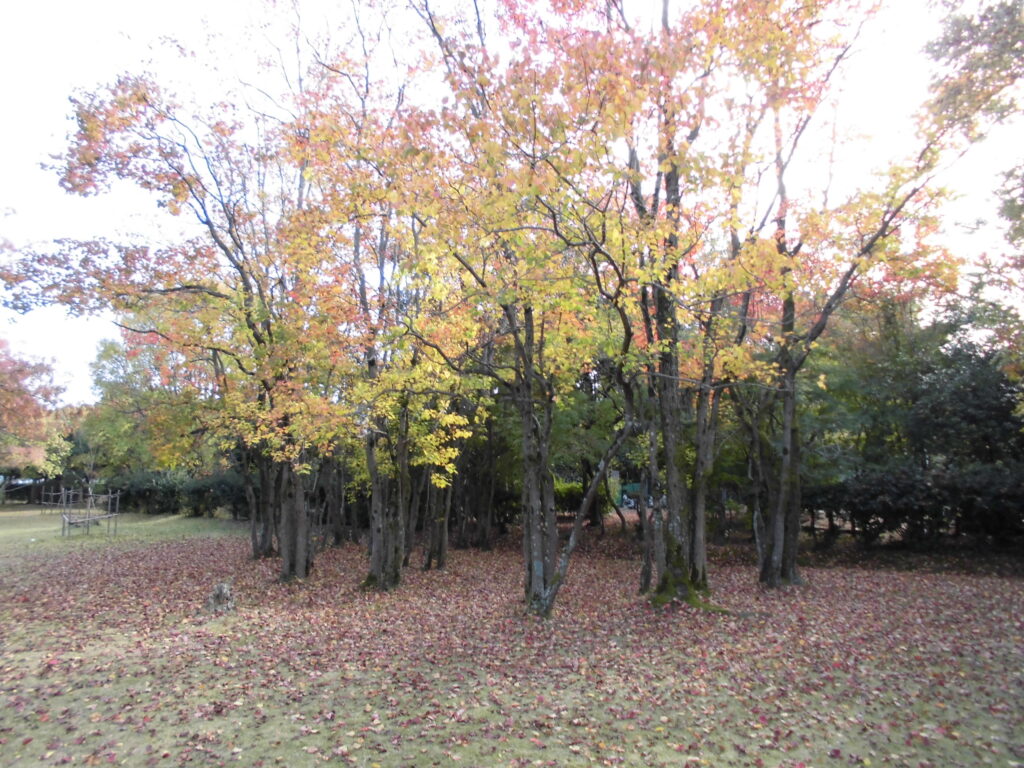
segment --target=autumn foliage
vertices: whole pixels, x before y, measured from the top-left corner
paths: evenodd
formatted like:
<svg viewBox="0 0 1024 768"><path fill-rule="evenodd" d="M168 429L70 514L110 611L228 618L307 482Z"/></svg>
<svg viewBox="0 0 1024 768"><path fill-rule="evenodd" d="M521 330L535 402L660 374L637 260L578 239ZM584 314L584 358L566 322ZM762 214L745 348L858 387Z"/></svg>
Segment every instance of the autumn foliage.
<svg viewBox="0 0 1024 768"><path fill-rule="evenodd" d="M6 340L0 339L0 468L7 479L13 469L15 474L28 468L46 470L48 441L59 431L56 416L50 411L60 390L52 384L52 372L47 364L19 357L11 352Z"/></svg>
<svg viewBox="0 0 1024 768"><path fill-rule="evenodd" d="M649 18L615 2L505 2L491 8L355 7L341 48L315 47L296 29L297 71L214 106L191 106L140 73L73 100L76 126L61 166L61 185L76 195L100 194L114 182L134 185L183 225L183 237L168 245L65 241L5 269L18 308L59 301L78 313L112 308L126 332L126 353L151 360L154 386L180 386L193 423L178 429L204 438L244 478L253 556L279 556L281 579L306 579L323 548L369 532L367 586L389 590L402 583L417 535L429 538L426 566L445 562L448 534L490 546L499 527L520 526L526 604L537 615L551 613L587 520L600 523L597 505L612 501L606 478L616 468L636 484L643 588L663 603L700 600L710 583L707 543L715 489L741 498L757 543L759 580L771 588L803 581L796 564L802 523L800 401L801 375L835 316L857 291L920 300L956 288L952 257L935 245L935 170L959 141L946 125L923 119L915 148L902 162L881 161L870 177L833 179L829 156L841 150L823 118L873 4L838 0L697 3ZM724 483L724 418L743 436L746 488ZM600 421L606 427L577 452L559 450L559 423L583 432ZM562 472L581 482L578 509L557 510L554 478Z"/></svg>

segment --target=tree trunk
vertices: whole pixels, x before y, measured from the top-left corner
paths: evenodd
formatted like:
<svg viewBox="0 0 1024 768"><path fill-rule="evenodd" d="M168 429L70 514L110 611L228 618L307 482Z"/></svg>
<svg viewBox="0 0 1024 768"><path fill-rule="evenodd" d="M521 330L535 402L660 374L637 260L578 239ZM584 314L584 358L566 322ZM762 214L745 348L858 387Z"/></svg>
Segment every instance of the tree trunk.
<svg viewBox="0 0 1024 768"><path fill-rule="evenodd" d="M693 489L693 501L690 570L690 579L694 587L702 590L707 588L706 510L707 506L708 478L713 466L719 398L719 392L710 392L710 382L705 381L698 394L696 413L696 456L694 466Z"/></svg>
<svg viewBox="0 0 1024 768"><path fill-rule="evenodd" d="M603 480L614 457L634 430L631 412L628 405L624 423L618 431L604 453L587 488L583 498L575 513L573 524L569 539L558 558L557 566L544 593L541 608L541 615L548 615L566 578L571 557L579 542L587 511L596 500Z"/></svg>
<svg viewBox="0 0 1024 768"><path fill-rule="evenodd" d="M428 481L425 505L426 507L424 529L423 571L429 571L432 567L436 545L437 531L436 519L437 515L437 503L436 498L438 490L432 482Z"/></svg>
<svg viewBox="0 0 1024 768"><path fill-rule="evenodd" d="M557 547L557 534L552 485L547 459L548 453L546 443L550 438L550 408L541 404L538 408L534 406L532 386L522 386L518 399L522 434L524 551L526 567L525 591L528 611L544 616L548 609L544 598L554 569L554 554L552 544Z"/></svg>
<svg viewBox="0 0 1024 768"><path fill-rule="evenodd" d="M782 401L782 412L781 457L778 477L779 484L776 496L770 510L766 533L765 550L761 565L760 582L775 589L783 584L783 559L786 537L786 521L790 514L790 501L792 490L793 460L793 447L796 397L795 388L795 371L786 359L783 369L783 379L780 385Z"/></svg>
<svg viewBox="0 0 1024 768"><path fill-rule="evenodd" d="M492 545L492 530L494 522L494 506L497 484L497 473L495 452L489 442L487 449L488 468L487 475L489 479L485 498L482 505L483 511L482 516L478 514L478 527L476 533L476 546L482 549L490 549ZM491 440L493 432L490 419L488 420L488 433Z"/></svg>
<svg viewBox="0 0 1024 768"><path fill-rule="evenodd" d="M419 473L419 477L413 484L413 493L406 520L405 533L405 550L403 560L403 567L409 567L411 555L415 543L417 527L419 527L425 488L429 481L429 472L424 470Z"/></svg>
<svg viewBox="0 0 1024 768"><path fill-rule="evenodd" d="M453 491L451 482L444 489L436 487L432 481L427 492L427 524L428 532L427 545L425 549L423 570L430 570L432 564L439 570L445 567L447 558L449 518L452 505Z"/></svg>
<svg viewBox="0 0 1024 768"><path fill-rule="evenodd" d="M413 480L410 465L409 407L404 401L400 410L397 433L397 439L394 446L393 462L397 472L394 514L398 516L398 524L401 530L400 562L403 566L408 562L406 541L411 538L408 530L410 518L412 514Z"/></svg>
<svg viewBox="0 0 1024 768"><path fill-rule="evenodd" d="M336 458L327 465L329 476L326 485L328 524L334 546L340 545L346 540L354 540L354 532L348 528L347 523L345 466L341 458Z"/></svg>
<svg viewBox="0 0 1024 768"><path fill-rule="evenodd" d="M604 523L599 496L595 497L589 508L585 512L586 522L589 527L600 528L602 535L604 534ZM582 457L580 467L583 487L588 488L594 476L594 469L587 457Z"/></svg>
<svg viewBox="0 0 1024 768"><path fill-rule="evenodd" d="M487 449L487 474L489 482L485 511L484 523L479 532L478 546L487 550L492 547L498 472L497 463L497 452L495 447L494 418L488 418L487 423L488 440Z"/></svg>
<svg viewBox="0 0 1024 768"><path fill-rule="evenodd" d="M274 554L273 544L275 533L275 510L279 505L279 466L266 457L257 455L256 460L260 483L256 511L251 517L250 526L254 559L269 557Z"/></svg>
<svg viewBox="0 0 1024 768"><path fill-rule="evenodd" d="M254 559L258 559L258 526L256 522L259 515L259 500L252 474L252 467L246 451L242 451L239 463L239 471L243 479L243 489L246 500L250 524L251 547Z"/></svg>
<svg viewBox="0 0 1024 768"><path fill-rule="evenodd" d="M678 333L674 301L668 291L660 287L655 290L657 324L660 338L668 342L658 362L658 374L656 384L659 424L662 438L665 492L665 505L657 498L653 500L657 515L661 514L664 506L665 524L660 537L655 538L656 548L664 544L665 558L664 568L659 572L655 598L656 603L665 603L675 599L688 599L690 595L690 558L689 521L685 513L687 505L686 493L679 466L680 445L679 432L683 414L678 381ZM665 282L672 282L670 275Z"/></svg>
<svg viewBox="0 0 1024 768"><path fill-rule="evenodd" d="M470 522L470 505L468 501L469 490L465 481L465 477L460 471L452 480L452 496L451 509L449 513L450 519L454 519L453 527L456 531L455 546L460 549L468 548L470 544L469 528Z"/></svg>
<svg viewBox="0 0 1024 768"><path fill-rule="evenodd" d="M447 562L447 556L449 540L449 522L453 504L454 486L450 483L445 490L443 497L441 513L438 520L438 538L436 552L436 565L437 569L445 569Z"/></svg>
<svg viewBox="0 0 1024 768"><path fill-rule="evenodd" d="M797 564L802 510L800 475L801 452L798 416L796 412L796 396L794 388L791 424L790 422L791 436L789 442L791 453L791 459L787 481L788 487L782 567L781 577L783 582L796 585L804 583L798 572ZM795 388L795 375L793 384Z"/></svg>
<svg viewBox="0 0 1024 768"><path fill-rule="evenodd" d="M368 472L371 480L370 521L370 571L363 585L368 588L391 590L398 586L401 580L401 566L404 559L404 519L399 510L400 504L390 498L390 484L388 479L380 470L377 457L379 435L376 430L367 437L365 445Z"/></svg>
<svg viewBox="0 0 1024 768"><path fill-rule="evenodd" d="M305 579L312 564L312 557L307 492L302 478L289 464L281 464L280 469L280 523L278 536L282 562L281 580Z"/></svg>
<svg viewBox="0 0 1024 768"><path fill-rule="evenodd" d="M627 530L627 522L624 514L612 495L607 475L606 473L604 480L605 491L613 508L615 513L620 521L621 533L625 534Z"/></svg>
<svg viewBox="0 0 1024 768"><path fill-rule="evenodd" d="M649 418L646 424L647 452L647 469L641 473L637 503L637 510L643 549L643 557L640 576L639 593L646 594L657 584L664 570L665 553L661 513L653 503L649 504L659 492L658 475L657 428L653 419Z"/></svg>
<svg viewBox="0 0 1024 768"><path fill-rule="evenodd" d="M655 570L655 546L653 530L653 520L649 515L645 494L639 500L637 506L638 517L642 525L642 544L643 552L638 591L642 594L647 594L652 588L653 578Z"/></svg>

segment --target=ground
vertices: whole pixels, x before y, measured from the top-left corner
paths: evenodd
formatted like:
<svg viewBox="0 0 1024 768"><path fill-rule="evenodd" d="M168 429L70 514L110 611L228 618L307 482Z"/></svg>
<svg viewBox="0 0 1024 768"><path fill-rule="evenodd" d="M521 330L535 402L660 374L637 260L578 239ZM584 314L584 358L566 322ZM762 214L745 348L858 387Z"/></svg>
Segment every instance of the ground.
<svg viewBox="0 0 1024 768"><path fill-rule="evenodd" d="M741 547L716 551L711 570L711 601L727 613L677 606L655 611L636 592L638 569L630 540L611 533L579 552L552 618L544 621L523 615L517 542L493 552L454 551L445 572L408 570L403 587L387 595L361 591L366 551L355 546L320 553L313 575L303 583L278 583L275 562L250 560L246 528L222 521L124 516L116 538L80 532L62 540L58 516L25 510L0 512L0 765L283 766L585 766L1012 766L1024 764L1024 580L1010 573L967 572L926 560L918 571L844 561L804 569L807 586L766 593ZM238 611L213 618L201 610L212 587L231 582Z"/></svg>

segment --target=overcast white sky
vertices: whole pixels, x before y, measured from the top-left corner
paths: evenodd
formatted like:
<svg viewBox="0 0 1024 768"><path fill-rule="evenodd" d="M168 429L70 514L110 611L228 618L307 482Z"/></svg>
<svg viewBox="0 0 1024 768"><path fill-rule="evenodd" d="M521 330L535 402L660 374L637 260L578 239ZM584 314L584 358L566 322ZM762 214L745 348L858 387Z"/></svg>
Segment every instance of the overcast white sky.
<svg viewBox="0 0 1024 768"><path fill-rule="evenodd" d="M91 89L108 82L123 72L166 67L166 63L152 61L155 44L163 37L177 38L202 49L207 21L213 29L242 29L248 27L260 3L177 0L172 3L152 3L135 0L35 0L5 3L0 16L0 100L6 116L0 126L0 238L20 247L43 247L54 238L113 238L151 230L155 210L149 198L124 193L85 199L65 194L58 185L56 173L39 167L61 152L71 128L69 96L78 89ZM118 338L118 331L105 319L69 319L60 308L51 308L20 317L0 309L0 337L7 338L15 352L51 361L69 404L93 400L89 370L101 338Z"/></svg>
<svg viewBox="0 0 1024 768"><path fill-rule="evenodd" d="M93 89L123 72L167 68L167 60L151 61L155 45L161 37L172 37L202 51L210 29L249 36L242 49L252 51L262 41L250 38L262 5L258 0L177 0L172 3L148 3L137 0L36 0L6 4L0 16L0 100L6 117L0 124L0 238L20 247L42 247L55 238L112 238L150 230L156 211L148 198L124 194L85 199L63 194L53 173L39 166L63 150L70 129L68 97L77 89ZM928 67L919 49L938 31L938 20L926 14L924 0L891 0L894 6L869 30L854 68L859 74L843 107L875 141L893 145L908 137L906 117L923 96ZM117 330L106 320L69 319L55 307L20 318L0 310L0 336L8 339L16 353L51 360L68 403L92 401L89 367L101 337L117 338ZM1005 149L997 141L960 169L955 185L972 190L956 217L991 216L993 203L985 198L998 181L994 175Z"/></svg>

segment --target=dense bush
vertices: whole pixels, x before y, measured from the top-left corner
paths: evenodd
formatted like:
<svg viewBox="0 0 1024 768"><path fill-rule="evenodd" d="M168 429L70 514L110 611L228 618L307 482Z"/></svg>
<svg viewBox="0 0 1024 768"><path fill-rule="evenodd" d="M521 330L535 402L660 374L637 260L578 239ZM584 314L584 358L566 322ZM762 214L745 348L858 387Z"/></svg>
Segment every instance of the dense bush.
<svg viewBox="0 0 1024 768"><path fill-rule="evenodd" d="M207 476L193 477L181 472L143 471L119 477L108 483L109 487L121 491L121 509L152 514L174 514L211 515L219 508L227 508L234 517L244 516L247 508L242 479L236 472L222 472Z"/></svg>
<svg viewBox="0 0 1024 768"><path fill-rule="evenodd" d="M1024 466L1020 462L1001 462L990 464L980 463L960 468L957 472L941 476L937 483L942 489L953 514L957 532L988 537L999 543L1009 543L1013 538L1024 533Z"/></svg>
<svg viewBox="0 0 1024 768"><path fill-rule="evenodd" d="M869 469L859 473L844 484L842 503L865 543L872 543L885 533L899 533L905 541L918 543L933 540L947 529L948 504L942 489L936 486L927 473L907 462L880 469Z"/></svg>
<svg viewBox="0 0 1024 768"><path fill-rule="evenodd" d="M218 509L226 509L235 520L248 514L248 507L245 495L243 477L234 471L225 471L210 475L187 478L182 490L185 506L195 516L211 516Z"/></svg>
<svg viewBox="0 0 1024 768"><path fill-rule="evenodd" d="M887 534L896 535L904 542L912 544L928 544L943 534L960 534L985 537L999 544L1011 544L1024 534L1024 466L1016 462L987 464L982 463L925 470L905 462L864 469L853 477L836 484L812 486L803 495L808 508L824 512L834 519L852 522L862 543L870 544Z"/></svg>
<svg viewBox="0 0 1024 768"><path fill-rule="evenodd" d="M564 481L557 477L554 482L555 498L555 507L559 512L574 513L579 509L584 497L584 490L581 482L575 481Z"/></svg>
<svg viewBox="0 0 1024 768"><path fill-rule="evenodd" d="M865 544L893 536L912 544L930 543L942 534L963 534L1010 542L1024 531L1024 422L1018 410L1024 391L1007 374L1000 354L957 333L966 326L952 322L922 328L893 314L875 336L867 336L836 357L834 366L821 372L828 375L829 390L812 387L806 392L813 406L805 415L808 432L816 432L818 441L804 467L804 507L825 512L831 519L851 522Z"/></svg>
<svg viewBox="0 0 1024 768"><path fill-rule="evenodd" d="M177 473L156 471L140 471L114 478L106 483L110 489L121 491L120 505L121 511L132 511L153 514L170 514L182 512L182 485L185 477Z"/></svg>

